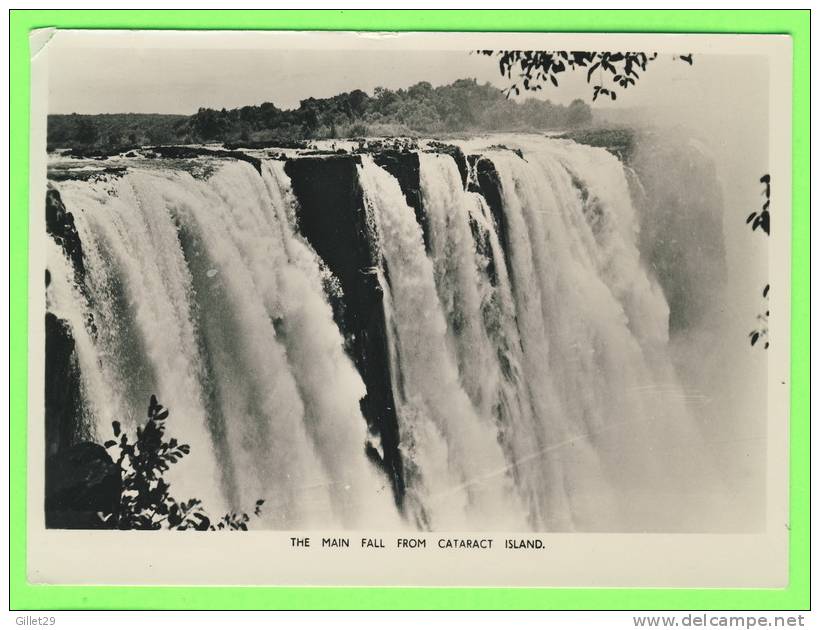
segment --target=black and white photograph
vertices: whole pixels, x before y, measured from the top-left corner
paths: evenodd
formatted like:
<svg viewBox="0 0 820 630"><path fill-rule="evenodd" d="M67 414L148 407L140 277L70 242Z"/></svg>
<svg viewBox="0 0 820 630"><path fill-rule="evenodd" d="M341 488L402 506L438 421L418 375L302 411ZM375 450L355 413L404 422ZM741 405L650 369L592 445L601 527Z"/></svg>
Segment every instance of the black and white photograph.
<svg viewBox="0 0 820 630"><path fill-rule="evenodd" d="M676 536L745 541L768 559L750 573L738 565L707 576L693 564L641 574L651 584L739 585L786 579L788 296L790 46L780 37L541 34L172 33L63 31L43 36L32 83L32 175L30 527L42 536L120 547L137 556L192 545L251 554L269 535L268 561L298 564L328 562L329 580L391 558L363 583L423 583L468 558L452 580L503 585L514 568L494 569L481 562L541 564L532 579L552 584L569 544L608 549L615 533L684 550ZM73 562L69 543L36 576L45 581L96 579L98 569ZM631 562L601 551L612 584ZM300 566L293 581L320 585L322 568ZM585 585L592 555L567 575L572 585ZM398 566L414 550L438 565ZM146 582L172 583L178 578L155 569ZM645 551L635 562L652 563L666 551ZM249 583L291 579L255 572ZM108 572L107 579L138 583L142 578ZM45 563L57 544L35 553Z"/></svg>

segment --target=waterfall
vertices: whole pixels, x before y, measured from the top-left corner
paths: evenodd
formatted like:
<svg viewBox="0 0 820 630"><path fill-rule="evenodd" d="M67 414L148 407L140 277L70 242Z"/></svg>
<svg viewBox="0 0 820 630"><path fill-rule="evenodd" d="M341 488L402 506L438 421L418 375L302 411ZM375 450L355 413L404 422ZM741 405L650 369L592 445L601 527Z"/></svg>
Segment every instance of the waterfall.
<svg viewBox="0 0 820 630"><path fill-rule="evenodd" d="M556 477L550 478L544 466L532 464L545 455L539 452L547 442L543 429L534 418L530 392L522 366L524 357L520 335L516 323L516 312L500 242L487 204L478 193L464 191L455 161L451 156L421 153L420 158L421 187L430 227L432 256L439 296L448 322L448 340L457 359L463 385L479 414L495 426L518 491L527 507L528 522L534 529L567 527L569 516L562 492L556 492ZM489 274L490 263L494 268L495 282Z"/></svg>
<svg viewBox="0 0 820 630"><path fill-rule="evenodd" d="M322 289L322 272L314 253L295 235L281 168L266 164L263 180L248 164L226 162L205 182L183 171L132 169L127 176L106 183L62 182L59 191L74 216L84 248L92 314L96 327L97 360L109 390L88 392L87 405L98 419L98 440L109 436L111 419L124 420L127 429L142 419L150 392L171 410L167 432L191 444L191 454L169 472L172 487L178 498L199 497L216 515L227 509L250 509L258 498L266 499L265 518L270 527L345 526L377 522L383 504L386 522L392 522L392 498L364 455L365 425L357 404L364 386L346 355Z"/></svg>
<svg viewBox="0 0 820 630"><path fill-rule="evenodd" d="M351 170L325 171L352 178L350 199L328 197L312 220L312 238L332 239L319 245L299 229L300 201L283 160L260 159L257 164L229 159L165 161L135 159L123 175L54 181L82 241L83 278L76 278L70 261L54 241L49 241L47 308L72 330L81 386L81 436L101 443L110 437L112 419L133 433L153 392L170 411L167 433L191 445L191 453L168 472L174 497L200 497L213 515L250 508L264 498L263 527L280 529L323 528L466 530L688 531L720 497L669 354L668 302L638 251L639 220L634 211L623 164L607 151L552 139L514 135L459 142L469 175L465 186L457 155L426 148L392 161L393 169L416 160L418 189L407 197L412 171L400 180L366 154L338 156ZM397 422L396 485L387 474L379 426L363 399L380 400ZM316 221L353 221L345 212L361 212L360 243L332 242L336 230L316 230ZM374 399L364 365L378 347L386 391ZM357 335L376 335L385 342L354 345ZM326 257L329 246L346 255ZM385 325L367 327L376 316Z"/></svg>
<svg viewBox="0 0 820 630"><path fill-rule="evenodd" d="M457 365L448 343L447 323L437 294L433 265L426 255L421 230L395 179L365 156L360 172L367 208L372 216L388 276L384 285L389 311L388 325L395 354L394 377L400 425L400 439L409 471L407 485L421 522L436 529L455 529L470 523L473 527L504 529L513 525L517 506L510 504L514 495L492 419L481 415L472 403L460 380Z"/></svg>
<svg viewBox="0 0 820 630"><path fill-rule="evenodd" d="M606 151L559 141L529 139L516 142L524 157L506 149L488 152L499 176L508 236L508 256L528 383L541 385L531 391L535 413L546 432L549 452L553 457L551 478L562 483L574 528L631 531L651 524L673 530L692 520L690 502L716 502L708 482L709 467L703 456L701 439L685 405L685 396L675 375L667 349L668 308L656 283L641 265L636 244L637 230L622 164Z"/></svg>

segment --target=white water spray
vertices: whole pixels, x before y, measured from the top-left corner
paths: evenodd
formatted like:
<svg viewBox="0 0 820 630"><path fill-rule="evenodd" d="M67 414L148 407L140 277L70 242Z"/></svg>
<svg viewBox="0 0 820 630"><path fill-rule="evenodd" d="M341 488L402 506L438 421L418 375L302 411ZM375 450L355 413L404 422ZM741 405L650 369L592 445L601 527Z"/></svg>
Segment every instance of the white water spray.
<svg viewBox="0 0 820 630"><path fill-rule="evenodd" d="M430 247L426 252L422 228L395 178L363 154L357 171L373 247L381 259L374 272L383 291L389 361L405 490L402 521L386 476L367 460L363 446L370 437L359 404L366 387L347 354L324 288L335 280L298 230L296 201L282 162L262 160L260 175L248 162L206 160L189 170L138 161L123 177L56 184L68 210L74 214L86 268L83 290L74 285L70 265L57 246L50 246L48 308L71 326L76 343L86 420L94 440L107 439L113 418L134 429L152 392L171 410L168 433L191 445L191 455L171 469L172 490L177 498L200 497L215 516L227 509L251 510L255 499L265 498L264 526L272 528L399 528L405 524L433 530L692 530L720 500L670 359L667 332L668 308L660 289L642 264L636 245L638 227L621 163L606 151L550 139L509 136L461 143L464 150L488 160L498 178L501 207L491 209L482 194L465 191L455 160L449 154L419 153L420 190Z"/></svg>

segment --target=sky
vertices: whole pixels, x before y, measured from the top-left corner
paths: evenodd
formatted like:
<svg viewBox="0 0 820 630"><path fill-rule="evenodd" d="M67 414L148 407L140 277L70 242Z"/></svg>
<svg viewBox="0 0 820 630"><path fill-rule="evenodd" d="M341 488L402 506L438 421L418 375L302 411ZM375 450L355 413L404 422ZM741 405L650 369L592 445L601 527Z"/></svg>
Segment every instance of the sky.
<svg viewBox="0 0 820 630"><path fill-rule="evenodd" d="M297 107L301 99L327 97L360 88L371 95L377 86L393 89L404 88L420 81L427 81L434 85L448 84L460 78L475 78L481 83L488 82L503 89L510 83L499 74L497 59L465 51L415 50L372 51L358 50L241 50L169 49L130 47L113 49L75 48L51 56L49 76L49 113L159 113L192 114L200 107L233 108L269 101L284 109ZM699 81L702 70L668 59L658 59L640 82L641 89L623 93L617 106L648 106L668 94L670 83ZM548 87L540 92L526 94L566 104L578 97L590 102L592 93L584 72L564 75L559 88Z"/></svg>
<svg viewBox="0 0 820 630"><path fill-rule="evenodd" d="M300 99L328 97L358 88L370 93L378 86L394 89L406 87L420 81L428 81L434 85L450 83L459 78L472 77L504 87L495 62L488 58L466 52L408 51L386 51L375 54L369 51L263 50L194 50L122 49L108 50L78 49L54 58L50 75L50 113L102 113L125 112L192 114L200 107L233 108L270 101L282 109L298 107Z"/></svg>

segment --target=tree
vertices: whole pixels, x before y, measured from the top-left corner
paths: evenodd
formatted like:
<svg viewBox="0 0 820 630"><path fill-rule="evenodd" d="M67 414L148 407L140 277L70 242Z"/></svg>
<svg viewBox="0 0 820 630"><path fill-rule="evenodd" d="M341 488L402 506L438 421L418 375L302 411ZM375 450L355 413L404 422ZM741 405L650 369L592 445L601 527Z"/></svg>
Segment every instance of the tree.
<svg viewBox="0 0 820 630"><path fill-rule="evenodd" d="M91 145L97 140L99 133L96 123L92 119L84 117L80 117L77 122L76 129L76 137L78 142L85 145Z"/></svg>
<svg viewBox="0 0 820 630"><path fill-rule="evenodd" d="M220 138L229 127L230 124L225 115L225 110L220 111L204 108L200 108L197 113L193 115L191 123L193 129L197 136L205 140L211 140Z"/></svg>
<svg viewBox="0 0 820 630"><path fill-rule="evenodd" d="M587 83L591 83L594 76L598 80L593 88L593 102L600 96L609 96L611 100L616 100L617 94L615 87L626 89L636 84L648 65L658 57L658 53L630 52L543 51L507 51L479 50L480 54L488 56L498 56L500 75L515 81L505 90L508 96L512 93L519 95L522 90L540 91L544 85L551 84L556 88L559 84L559 75L567 71L586 70ZM692 54L675 56L692 66L693 62Z"/></svg>
<svg viewBox="0 0 820 630"><path fill-rule="evenodd" d="M592 114L590 106L581 99L575 99L570 103L567 113L567 124L570 126L580 126L589 122L592 120Z"/></svg>
<svg viewBox="0 0 820 630"><path fill-rule="evenodd" d="M355 117L362 117L366 112L370 98L365 92L359 89L355 89L349 95L349 101L352 112Z"/></svg>
<svg viewBox="0 0 820 630"><path fill-rule="evenodd" d="M165 423L170 414L152 394L149 402L147 422L137 428L136 441L131 441L117 420L112 423L114 439L105 442L105 448L117 450L115 461L122 471L122 489L119 505L115 513L103 515L103 521L115 520L115 528L125 530L156 530L164 528L182 530L246 530L250 517L244 513L227 513L214 524L209 517L201 501L194 498L184 501L178 501L170 493L170 486L162 476L172 465L191 452L188 444L180 444L176 438L165 439ZM253 514L259 517L264 500L257 500Z"/></svg>

